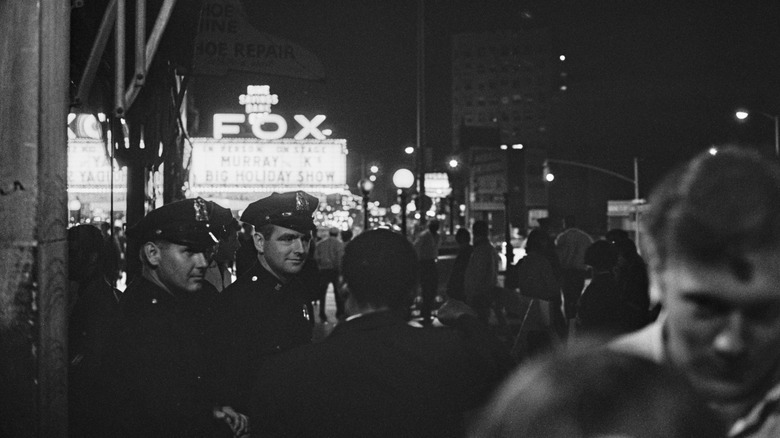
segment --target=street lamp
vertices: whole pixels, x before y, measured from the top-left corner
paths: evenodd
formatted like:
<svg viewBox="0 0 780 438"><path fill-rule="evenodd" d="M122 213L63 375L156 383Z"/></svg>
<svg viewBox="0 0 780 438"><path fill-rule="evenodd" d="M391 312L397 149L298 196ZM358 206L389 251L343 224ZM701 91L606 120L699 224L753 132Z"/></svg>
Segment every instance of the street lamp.
<svg viewBox="0 0 780 438"><path fill-rule="evenodd" d="M778 115L772 115L764 112L756 111L760 114L774 121L775 137L775 149L776 157L780 157L780 123ZM748 118L751 113L745 110L740 110L735 113L736 118L740 120L744 120Z"/></svg>
<svg viewBox="0 0 780 438"><path fill-rule="evenodd" d="M374 184L371 180L363 178L357 183L362 193L363 197L364 228L366 232L369 228L369 211L368 207L369 201L369 197L370 193L373 188Z"/></svg>
<svg viewBox="0 0 780 438"><path fill-rule="evenodd" d="M414 174L409 169L401 168L396 171L393 176L393 183L397 188L400 199L401 213L401 228L402 234L406 237L407 233L406 222L407 198L407 191L414 183Z"/></svg>

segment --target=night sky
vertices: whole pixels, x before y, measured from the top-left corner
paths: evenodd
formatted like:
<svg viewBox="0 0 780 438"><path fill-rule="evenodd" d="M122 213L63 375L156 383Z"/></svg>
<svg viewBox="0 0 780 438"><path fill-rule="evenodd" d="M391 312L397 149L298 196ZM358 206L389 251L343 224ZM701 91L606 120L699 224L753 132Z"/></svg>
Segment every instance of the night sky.
<svg viewBox="0 0 780 438"><path fill-rule="evenodd" d="M551 141L549 157L587 162L631 176L632 157L639 156L642 179L641 196L672 165L711 145L731 142L756 144L763 152L774 153L772 120L758 116L738 124L732 114L739 106L780 114L780 2L580 1L493 1L489 2L428 0L426 4L426 145L433 147L436 164L443 163L451 148L451 103L450 34L504 28L550 27L555 49L567 57L561 68L567 75L567 91L555 96L549 128ZM391 172L405 161L402 147L414 144L416 137L416 1L404 0L388 2L294 0L281 2L244 1L246 11L256 28L294 42L315 53L324 65L326 77L321 83L266 76L232 75L226 78L196 78L192 88L203 113L238 112L237 97L249 83L268 83L281 99L277 109L282 113L326 114L335 138L346 138L350 150L348 184L353 185L360 177L359 164L378 162L384 170L378 189L389 185ZM616 199L631 194L632 188L607 184Z"/></svg>

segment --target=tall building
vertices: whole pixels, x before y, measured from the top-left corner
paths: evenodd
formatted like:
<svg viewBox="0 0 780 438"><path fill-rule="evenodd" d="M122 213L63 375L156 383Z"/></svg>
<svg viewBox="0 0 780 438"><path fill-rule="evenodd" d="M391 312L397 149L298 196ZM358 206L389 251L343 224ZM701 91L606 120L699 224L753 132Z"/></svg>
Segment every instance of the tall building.
<svg viewBox="0 0 780 438"><path fill-rule="evenodd" d="M452 38L452 141L455 152L468 157L475 163L501 161L503 170L492 167L493 176L485 176L490 170L472 168L468 190L471 209L469 218L493 220L494 229L504 222L507 197L509 206L509 219L513 226L523 229L535 225L535 217L546 215L547 202L546 189L542 179L542 165L549 142L548 128L552 101L556 94L566 89L559 80L566 75L560 71L560 59L553 53L552 40L548 29L530 29L526 30L497 30L492 32L459 34ZM475 141L473 133L488 128L497 133L498 145L488 141ZM484 178L495 182L486 185Z"/></svg>

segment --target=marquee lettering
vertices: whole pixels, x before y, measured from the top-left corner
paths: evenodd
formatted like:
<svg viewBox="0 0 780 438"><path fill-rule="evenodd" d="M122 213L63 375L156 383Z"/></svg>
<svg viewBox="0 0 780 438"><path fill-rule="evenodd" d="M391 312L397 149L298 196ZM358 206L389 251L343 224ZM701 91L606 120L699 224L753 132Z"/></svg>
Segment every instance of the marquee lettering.
<svg viewBox="0 0 780 438"><path fill-rule="evenodd" d="M236 135L241 133L240 125L248 122L255 137L265 140L274 140L283 138L288 132L288 123L281 115L266 113L252 113L247 116L243 114L223 114L219 113L213 115L213 138L220 139L227 135ZM324 131L318 128L327 118L323 115L316 115L311 120L302 115L295 115L294 118L302 128L293 136L297 140L305 139L310 136L319 140L327 139L325 132L329 133L328 129Z"/></svg>

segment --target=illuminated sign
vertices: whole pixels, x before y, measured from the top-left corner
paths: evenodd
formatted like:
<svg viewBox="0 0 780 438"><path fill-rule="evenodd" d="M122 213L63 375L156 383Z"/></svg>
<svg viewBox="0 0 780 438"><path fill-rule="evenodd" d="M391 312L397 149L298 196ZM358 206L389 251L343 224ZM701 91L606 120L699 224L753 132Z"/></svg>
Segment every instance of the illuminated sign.
<svg viewBox="0 0 780 438"><path fill-rule="evenodd" d="M109 192L112 176L113 178L114 189L120 188L124 190L126 186L126 172L124 168L112 170L111 165L106 155L104 143L98 140L69 140L68 147L68 191L94 192Z"/></svg>
<svg viewBox="0 0 780 438"><path fill-rule="evenodd" d="M245 114L260 113L271 113L271 106L277 104L279 100L276 94L270 94L270 87L267 85L255 86L257 85L251 85L247 87L247 93L239 96L239 103L245 106Z"/></svg>
<svg viewBox="0 0 780 438"><path fill-rule="evenodd" d="M67 120L67 133L69 139L83 138L100 139L102 138L102 129L99 121L93 114L81 114L69 113ZM99 117L105 117L102 113Z"/></svg>
<svg viewBox="0 0 780 438"><path fill-rule="evenodd" d="M190 171L190 180L192 191L199 193L265 193L273 191L309 190L324 193L334 193L342 191L346 186L346 156L347 152L345 140L302 140L284 139L273 141L259 141L252 139L223 139L193 138L192 165Z"/></svg>
<svg viewBox="0 0 780 438"><path fill-rule="evenodd" d="M240 125L247 122L250 124L253 135L261 140L275 140L283 138L288 132L288 123L281 115L271 113L271 107L279 102L278 95L270 93L270 87L266 85L249 85L246 94L239 95L239 103L245 107L245 114L227 114L219 113L213 115L213 138L220 139L227 135L235 135L241 132ZM309 136L319 140L324 140L333 132L328 129L319 130L319 126L327 119L325 115L317 115L310 119L303 115L294 115L294 119L302 128L295 134L294 138L301 141ZM274 126L269 129L267 125Z"/></svg>
<svg viewBox="0 0 780 438"><path fill-rule="evenodd" d="M435 173L425 173L425 194L432 198L441 198L449 196L452 190L449 183L449 179L447 174L443 172L437 172Z"/></svg>
<svg viewBox="0 0 780 438"><path fill-rule="evenodd" d="M99 216L112 210L117 211L124 211L126 203L126 181L127 177L125 168L114 167L113 171L109 160L106 154L103 141L91 139L77 138L68 140L68 150L67 189L69 202L83 206L87 206L93 214ZM112 177L113 179L113 197L112 194Z"/></svg>

